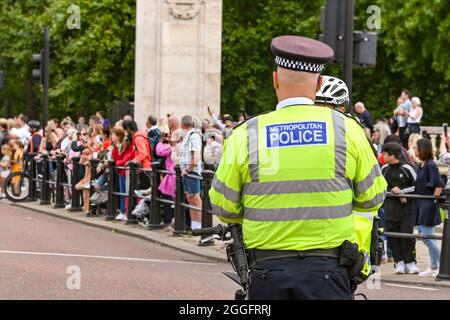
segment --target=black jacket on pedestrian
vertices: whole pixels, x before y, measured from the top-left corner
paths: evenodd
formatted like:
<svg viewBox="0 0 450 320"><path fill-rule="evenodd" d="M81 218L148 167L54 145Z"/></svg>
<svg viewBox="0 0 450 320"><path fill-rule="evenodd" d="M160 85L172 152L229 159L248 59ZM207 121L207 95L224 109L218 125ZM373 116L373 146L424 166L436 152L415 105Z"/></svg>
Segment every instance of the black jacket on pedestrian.
<svg viewBox="0 0 450 320"><path fill-rule="evenodd" d="M386 180L388 185L387 190L389 193L395 187L401 188L401 193L414 193L415 189L415 183L417 176L412 166L403 162L396 164L387 164L382 167L381 171ZM408 198L406 203L401 203L399 198L393 198L387 197L384 203L384 211L385 209L384 218L385 220L398 221L403 219L408 216L413 217L414 207L415 204L413 199Z"/></svg>

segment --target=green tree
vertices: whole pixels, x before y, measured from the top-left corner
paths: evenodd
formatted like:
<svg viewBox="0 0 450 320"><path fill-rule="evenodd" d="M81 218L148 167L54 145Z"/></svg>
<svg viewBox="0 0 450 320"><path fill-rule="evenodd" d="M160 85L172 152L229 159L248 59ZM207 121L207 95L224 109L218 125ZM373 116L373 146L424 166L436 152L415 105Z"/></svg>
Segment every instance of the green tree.
<svg viewBox="0 0 450 320"><path fill-rule="evenodd" d="M26 82L31 73L31 53L39 51L42 46L42 36L41 31L43 26L49 27L51 33L50 102L50 116L62 117L68 115L74 116L80 113L88 114L98 110L106 110L114 100L133 100L134 90L135 15L135 0L118 1L108 0L93 1L87 0L78 0L77 4L81 10L81 28L70 30L67 26L67 19L72 15L66 11L73 2L69 0L25 1L4 0L1 4L0 27L0 39L2 66L5 71L5 89L2 93L3 98L10 97L14 100L14 113L26 111Z"/></svg>

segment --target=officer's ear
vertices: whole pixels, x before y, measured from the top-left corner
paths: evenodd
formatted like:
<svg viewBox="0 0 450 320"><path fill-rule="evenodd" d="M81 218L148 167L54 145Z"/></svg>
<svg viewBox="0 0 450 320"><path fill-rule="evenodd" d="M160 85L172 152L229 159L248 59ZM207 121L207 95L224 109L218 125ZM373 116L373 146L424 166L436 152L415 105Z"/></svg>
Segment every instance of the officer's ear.
<svg viewBox="0 0 450 320"><path fill-rule="evenodd" d="M322 75L319 75L317 83L316 91L317 93L320 89L323 83L323 79Z"/></svg>
<svg viewBox="0 0 450 320"><path fill-rule="evenodd" d="M273 74L273 85L275 90L277 91L279 88L279 79L277 71L274 71Z"/></svg>

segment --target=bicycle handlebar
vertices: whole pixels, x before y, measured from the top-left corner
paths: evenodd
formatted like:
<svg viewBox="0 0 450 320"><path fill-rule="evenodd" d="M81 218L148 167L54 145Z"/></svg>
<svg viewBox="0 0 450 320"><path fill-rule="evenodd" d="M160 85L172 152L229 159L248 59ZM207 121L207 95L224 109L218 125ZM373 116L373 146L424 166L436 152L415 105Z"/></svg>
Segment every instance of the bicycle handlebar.
<svg viewBox="0 0 450 320"><path fill-rule="evenodd" d="M207 236L216 234L223 238L223 237L228 231L227 227L224 226L219 224L218 226L208 228L204 228L192 230L192 234L195 236L200 236L204 235Z"/></svg>

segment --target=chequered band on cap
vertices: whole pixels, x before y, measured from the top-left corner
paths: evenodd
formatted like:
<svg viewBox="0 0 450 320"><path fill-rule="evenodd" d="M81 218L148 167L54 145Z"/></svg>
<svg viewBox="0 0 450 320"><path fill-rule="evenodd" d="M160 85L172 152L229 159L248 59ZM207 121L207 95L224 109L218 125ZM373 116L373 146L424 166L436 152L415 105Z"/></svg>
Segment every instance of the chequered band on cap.
<svg viewBox="0 0 450 320"><path fill-rule="evenodd" d="M294 70L310 72L315 73L321 73L324 68L324 64L317 64L308 62L304 62L292 60L276 56L275 61L276 64L281 67Z"/></svg>

